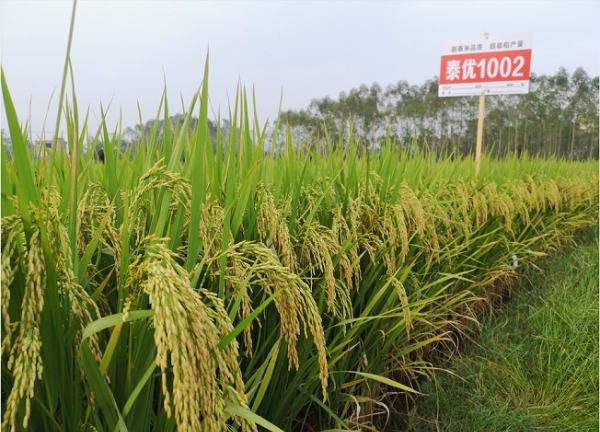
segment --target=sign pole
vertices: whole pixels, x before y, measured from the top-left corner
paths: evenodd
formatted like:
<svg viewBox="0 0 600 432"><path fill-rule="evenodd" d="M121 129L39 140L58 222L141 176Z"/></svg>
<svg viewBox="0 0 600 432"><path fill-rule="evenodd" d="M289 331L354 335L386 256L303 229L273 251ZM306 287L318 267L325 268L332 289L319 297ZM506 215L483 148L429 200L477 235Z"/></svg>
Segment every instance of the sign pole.
<svg viewBox="0 0 600 432"><path fill-rule="evenodd" d="M478 177L480 169L480 164L482 149L483 123L485 108L485 97L482 93L479 97L479 105L478 124L477 133L476 146L475 165L476 163L475 172L475 176Z"/></svg>

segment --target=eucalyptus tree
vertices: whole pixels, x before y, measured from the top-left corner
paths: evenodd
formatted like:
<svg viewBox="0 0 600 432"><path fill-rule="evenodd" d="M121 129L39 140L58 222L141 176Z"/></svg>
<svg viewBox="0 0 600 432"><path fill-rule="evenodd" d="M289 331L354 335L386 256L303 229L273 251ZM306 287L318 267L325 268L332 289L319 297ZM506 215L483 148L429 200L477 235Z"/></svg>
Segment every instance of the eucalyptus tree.
<svg viewBox="0 0 600 432"><path fill-rule="evenodd" d="M451 152L459 156L471 153L475 147L478 113L478 97L438 98L439 78L434 77L419 85L412 85L403 79L382 89L376 81L370 87L364 84L340 94L337 99L327 96L320 99L313 99L306 110L282 112L282 120L288 123L295 138L323 143L326 137L334 146L342 142L352 133L355 139L364 141L372 148L377 147L382 138L386 138L405 148L417 145L439 154ZM598 77L592 78L580 67L571 76L565 68L559 68L555 75L530 75L530 93L523 95L507 95L488 97L486 103L486 120L484 124L484 143L488 152L495 157L504 157L512 154L519 155L525 152L536 155L576 158L597 157L598 141Z"/></svg>

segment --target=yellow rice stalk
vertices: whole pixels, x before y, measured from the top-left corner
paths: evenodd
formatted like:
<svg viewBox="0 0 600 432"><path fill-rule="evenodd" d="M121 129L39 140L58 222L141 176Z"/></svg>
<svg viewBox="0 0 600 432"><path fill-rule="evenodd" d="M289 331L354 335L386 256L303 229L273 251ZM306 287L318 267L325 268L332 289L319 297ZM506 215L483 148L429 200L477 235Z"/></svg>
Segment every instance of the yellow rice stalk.
<svg viewBox="0 0 600 432"><path fill-rule="evenodd" d="M116 210L108 195L101 185L95 183L91 183L79 203L77 212L78 224L78 250L80 255L83 255L86 246L95 234L98 227L107 214L109 214L109 221L105 226L99 242L113 254L115 262L120 262L121 250L121 245L120 230L116 228ZM92 263L90 263L87 270L88 277L92 275L95 269ZM120 266L114 266L117 283L119 283L119 279ZM93 278L89 277L90 283L94 283Z"/></svg>
<svg viewBox="0 0 600 432"><path fill-rule="evenodd" d="M257 228L260 236L260 240L269 247L273 247L277 254L280 258L283 265L287 267L293 272L298 272L298 266L297 259L290 236L286 218L287 214L283 212L283 209L278 209L275 204L273 195L266 189L263 183L257 184L257 201L261 203L257 216Z"/></svg>
<svg viewBox="0 0 600 432"><path fill-rule="evenodd" d="M426 190L422 192L420 201L425 217L424 231L425 235L425 243L426 247L425 252L427 261L429 264L434 257L439 264L440 260L440 248L438 236L438 230L436 224L440 217L438 213L442 214L441 219L448 215L444 209L440 204L436 203L434 205L433 201L436 201L431 191Z"/></svg>
<svg viewBox="0 0 600 432"><path fill-rule="evenodd" d="M76 318L79 323L75 339L78 347L81 344L83 331L95 319L90 312L92 309L96 314L97 319L101 317L99 308L90 296L81 285L75 282L76 278L70 268L65 271L61 277L63 279L59 282L63 287L63 292L68 292L70 308L72 316ZM99 363L102 359L102 352L99 346L98 334L94 334L89 337L89 346L95 358ZM84 374L82 368L82 376Z"/></svg>
<svg viewBox="0 0 600 432"><path fill-rule="evenodd" d="M28 244L23 246L25 253L25 265L26 279L17 336L10 352L7 368L12 371L14 383L6 401L6 405L2 423L2 430L18 431L17 418L18 407L21 401L25 397L25 414L22 427L27 428L36 379L41 380L43 371L39 328L41 313L43 309L43 294L45 286L45 262L40 235L39 227L34 223L33 231Z"/></svg>
<svg viewBox="0 0 600 432"><path fill-rule="evenodd" d="M435 257L436 261L439 262L439 253L440 249L436 226L436 218L434 214L435 208L430 206L426 209L421 200L416 195L412 189L408 185L404 181L400 189L399 196L402 203L402 207L406 215L406 219L412 221L411 231L416 233L418 240L424 240L424 250L428 263Z"/></svg>
<svg viewBox="0 0 600 432"><path fill-rule="evenodd" d="M535 211L538 212L545 211L546 201L545 203L544 189L537 185L536 180L530 175L526 175L524 183L528 190L529 194L529 208L535 208Z"/></svg>
<svg viewBox="0 0 600 432"><path fill-rule="evenodd" d="M558 213L562 205L562 197L560 191L556 182L552 179L545 179L544 184L543 183L545 197L548 204L552 208Z"/></svg>
<svg viewBox="0 0 600 432"><path fill-rule="evenodd" d="M359 235L359 247L364 250L368 254L371 261L376 261L376 255L378 250L382 247L383 243L379 236L375 235L378 231L376 227L378 226L380 221L378 213L372 201L370 205L366 203L361 193L356 201L357 212L358 216L357 231Z"/></svg>
<svg viewBox="0 0 600 432"><path fill-rule="evenodd" d="M402 199L397 203L382 202L376 188L381 187L381 179L374 174L374 189L369 191L369 198L364 197L364 188L360 191L356 207L358 211L357 220L358 218L357 231L360 235L358 246L364 249L370 257L371 261L376 261L378 252L386 249L381 258L388 274L393 275L404 261L409 249L409 216Z"/></svg>
<svg viewBox="0 0 600 432"><path fill-rule="evenodd" d="M390 247L390 251L384 256L384 262L386 266L388 274L395 274L397 270L397 266L403 263L409 249L409 240L405 212L401 204L388 204L383 206L383 213L381 217L381 224L379 228L379 237Z"/></svg>
<svg viewBox="0 0 600 432"><path fill-rule="evenodd" d="M190 211L191 195L191 186L189 182L186 178L175 172L165 169L162 158L145 174L141 177L136 188L135 188L129 201L133 207L137 206L138 212L133 216L132 229L135 234L135 242L139 243L146 235L147 230L146 225L146 214L152 214L157 211L163 212L168 211L172 216L181 205L188 215ZM157 202L160 198L159 192L164 189L169 190L172 194L172 198L168 209L158 208L161 203ZM188 233L186 230L190 224L184 224L182 233L182 237L188 238Z"/></svg>
<svg viewBox="0 0 600 432"><path fill-rule="evenodd" d="M462 221L462 223L458 223L458 227L462 228L462 233L468 238L470 231L471 233L472 222L469 215L471 208L471 200L470 198L471 194L469 188L462 179L455 184L451 185L448 191L457 201L458 207L455 207L452 215L452 219L457 222Z"/></svg>
<svg viewBox="0 0 600 432"><path fill-rule="evenodd" d="M226 313L220 299L204 290L195 291L191 288L189 274L177 263L174 255L166 245L167 240L150 236L143 239L133 262L129 268L131 286L148 294L154 313L155 341L157 348L157 362L162 374L162 390L164 397L164 409L169 417L173 409L178 430L185 432L204 430L221 430L229 415L224 411L227 400L234 394L236 403L242 402L242 406L247 406L238 360L238 346L235 340L222 350L217 347L221 339L234 328ZM238 420L245 430L256 430L255 424ZM168 385L168 372L172 373L172 389Z"/></svg>
<svg viewBox="0 0 600 432"><path fill-rule="evenodd" d="M415 292L416 302L421 301L422 297L421 282L417 276L412 270L408 274L408 279L413 288L413 292Z"/></svg>
<svg viewBox="0 0 600 432"><path fill-rule="evenodd" d="M514 183L510 185L510 195L514 204L514 208L516 212L520 217L524 224L530 224L530 217L529 204L531 200L530 197L530 193L526 185L519 183Z"/></svg>
<svg viewBox="0 0 600 432"><path fill-rule="evenodd" d="M336 207L331 210L333 215L332 230L333 234L339 244L343 245L347 242L353 243L348 251L340 257L338 264L349 292L354 285L358 290L359 282L361 275L361 271L359 263L358 244L358 235L356 231L352 231L342 213L342 208Z"/></svg>
<svg viewBox="0 0 600 432"><path fill-rule="evenodd" d="M446 230L450 229L452 225L452 222L450 214L446 205L442 204L439 199L434 196L433 193L428 190L423 192L423 200L437 201L436 202L433 208L433 213L436 217L442 224ZM441 197L445 194L445 189L438 192L438 196Z"/></svg>
<svg viewBox="0 0 600 432"><path fill-rule="evenodd" d="M40 380L42 368L41 361L39 331L40 314L43 307L43 292L45 285L45 264L36 214L33 208L30 212L35 222L33 232L28 245L23 244L26 262L25 266L26 280L21 319L18 323L19 331L9 357L8 368L13 370L16 383L8 399L3 426L15 428L16 410L20 400L27 395L26 414L23 427L27 424L36 373ZM84 289L77 282L72 268L71 251L67 231L61 221L58 208L61 200L55 190L43 189L41 202L42 210L40 214L44 215L52 255L55 267L60 297L68 296L72 314L79 322L76 337L80 342L83 328L94 320L89 310L95 311L98 318L100 314L96 305ZM3 265L2 275L3 283L3 316L7 325L8 314L4 312L10 298L9 287L16 268L11 269L10 262L13 252L7 249L2 261ZM2 224L10 229L7 244L11 248L15 249L15 241L24 241L20 219L17 214L10 220L4 219ZM90 337L90 347L97 360L102 359L97 335ZM9 347L11 333L7 332L8 339L3 339L3 349Z"/></svg>
<svg viewBox="0 0 600 432"><path fill-rule="evenodd" d="M505 224L505 228L507 232L512 232L512 222L514 210L514 204L511 197L504 192L498 192L496 183L492 182L485 186L482 191L486 195L489 209L491 216L495 218L501 216L503 217Z"/></svg>
<svg viewBox="0 0 600 432"><path fill-rule="evenodd" d="M457 226L461 225L460 219L455 219L454 216L457 212L455 206L452 205L455 201L452 190L450 185L446 184L440 187L436 195L431 195L430 199L436 201L436 204L434 212L436 216L442 223L445 229L439 233L449 238L450 238L462 231Z"/></svg>
<svg viewBox="0 0 600 432"><path fill-rule="evenodd" d="M312 334L314 343L317 350L323 396L324 401L327 397L327 391L328 373L326 347L321 317L317 305L312 297L310 287L296 274L283 267L279 259L271 249L260 243L242 242L231 246L227 252L230 265L236 272L228 270L227 277L232 285L239 285L251 275L250 283L260 287L267 297L277 293L274 301L280 318L281 331L288 345L288 369L298 369L299 365L296 345L301 331L306 335Z"/></svg>
<svg viewBox="0 0 600 432"><path fill-rule="evenodd" d="M412 189L408 186L407 182L403 182L399 191L399 197L408 220L412 221L412 225L409 229L414 232L416 232L419 239L423 238L425 234L424 229L425 229L426 219L425 213L421 202Z"/></svg>
<svg viewBox="0 0 600 432"><path fill-rule="evenodd" d="M59 209L61 198L58 192L54 189L43 189L41 192L42 198L40 202L42 206L42 210L40 214L44 215L47 234L50 242L50 248L55 266L58 273L64 272L67 265L72 265L71 260L71 252L68 240L65 243L64 238L68 238L68 234L65 227L63 218L60 214ZM59 295L64 296L63 286L59 283Z"/></svg>
<svg viewBox="0 0 600 432"><path fill-rule="evenodd" d="M402 247L398 243L398 239L402 236L395 225L394 218L395 216L394 211L399 209L391 209L387 203L383 204L377 191L382 185L382 179L377 175L372 172L373 182L373 188L370 188L367 196L364 187L360 189L356 202L357 222L356 227L359 237L359 247L365 251L369 256L371 262L375 262L379 259L377 254L385 248L391 248ZM394 254L388 252L382 256L388 274L394 274L397 267Z"/></svg>
<svg viewBox="0 0 600 432"><path fill-rule="evenodd" d="M323 202L332 201L335 197L335 191L331 182L331 178L324 177L319 179L318 184L304 184L301 188L300 195L300 199L302 203L302 208L304 212L309 213L315 209L320 202L323 206Z"/></svg>
<svg viewBox="0 0 600 432"><path fill-rule="evenodd" d="M345 218L345 221L351 233L355 237L352 237L353 241L358 239L358 237L360 218L361 201L358 199L354 199L350 198L348 204L347 214Z"/></svg>
<svg viewBox="0 0 600 432"><path fill-rule="evenodd" d="M202 255L207 258L206 263L208 276L212 282L217 282L220 275L220 262L222 255L220 239L222 239L225 214L225 210L215 201L211 201L201 205L200 212L199 237L203 248ZM226 269L226 275L234 274L236 278L226 277L225 282L226 293L230 295L237 290L243 289L245 292L241 294L241 306L238 310L237 315L242 320L249 316L253 311L251 296L252 292L252 285L247 283L243 283L243 269L233 261ZM244 355L248 357L252 357L252 339L251 334L253 327L253 321L244 328ZM229 247L234 245L233 236L229 236ZM255 319L260 326L260 318ZM201 261L203 257L198 256L198 260Z"/></svg>
<svg viewBox="0 0 600 432"><path fill-rule="evenodd" d="M486 195L479 191L476 191L472 197L472 207L475 212L475 217L476 227L479 228L483 226L487 222L488 216L488 212L487 199Z"/></svg>
<svg viewBox="0 0 600 432"><path fill-rule="evenodd" d="M225 211L217 201L209 201L201 206L200 211L199 237L203 248L203 255L209 257L216 257L221 255L221 246L220 242L223 234L223 223L225 216ZM213 264L218 265L218 260Z"/></svg>
<svg viewBox="0 0 600 432"><path fill-rule="evenodd" d="M314 221L304 225L298 236L298 242L302 249L302 258L301 265L304 269L308 269L310 275L313 279L317 276L315 272L319 271L324 277L327 294L327 299L328 311L330 312L334 309L337 293L337 287L334 273L335 269L333 263L332 257L339 253L340 247L332 231L328 228Z"/></svg>
<svg viewBox="0 0 600 432"><path fill-rule="evenodd" d="M23 235L21 230L20 219L15 216L2 218L1 224L3 237L2 242L3 245L1 259L1 305L3 328L3 332L1 348L1 355L10 350L12 334L12 328L8 311L10 302L10 286L13 281L17 269L13 261L16 251L16 243Z"/></svg>
<svg viewBox="0 0 600 432"><path fill-rule="evenodd" d="M239 406L249 409L247 396L239 362L238 343L234 340L221 350L222 355L216 356L217 363L219 372L227 377L225 381L226 393L227 399ZM204 297L202 302L213 307L207 311L214 311L213 321L215 322L220 338L230 333L233 329L233 325L229 317L222 301L216 294L201 287L197 291ZM241 429L257 432L257 428L254 422L236 416L236 421L241 425ZM225 424L221 422L221 427Z"/></svg>
<svg viewBox="0 0 600 432"><path fill-rule="evenodd" d="M548 205L549 207L548 198L545 188L545 183L544 179L540 178L536 178L534 187L537 201L538 201L541 212L546 212Z"/></svg>
<svg viewBox="0 0 600 432"><path fill-rule="evenodd" d="M71 313L79 323L75 339L78 346L82 339L83 329L95 319L100 317L99 309L90 296L76 280L71 259L71 246L67 230L63 224L59 223L60 219L59 209L60 197L56 191L44 189L42 193L42 202L46 205L44 213L52 223L47 224L47 230L56 271L58 288L61 299L68 295ZM101 361L102 355L99 346L98 334L93 334L89 340L90 349L97 361ZM95 312L96 318L92 317L91 311Z"/></svg>
<svg viewBox="0 0 600 432"><path fill-rule="evenodd" d="M578 198L577 193L574 192L579 188L573 188L573 182L568 180L563 177L558 177L556 181L557 186L559 189L563 202L564 203L568 204L569 210L573 210L577 207L578 203Z"/></svg>
<svg viewBox="0 0 600 432"><path fill-rule="evenodd" d="M589 207L596 210L596 215L597 217L598 205L598 186L600 183L600 179L597 175L592 179L590 179L589 186L587 190L587 195L588 201L590 205Z"/></svg>
<svg viewBox="0 0 600 432"><path fill-rule="evenodd" d="M10 350L12 333L12 329L10 320L10 316L8 311L10 302L10 292L9 287L14 279L14 269L11 265L11 258L12 254L10 244L3 249L2 256L2 264L1 283L0 287L1 293L1 307L3 332L0 355L3 356L5 351Z"/></svg>
<svg viewBox="0 0 600 432"><path fill-rule="evenodd" d="M559 179L563 181L557 182L560 186L561 194L570 204L569 208L573 210L585 202L591 207L593 208L597 202L598 192L598 176L594 176L586 180L581 178Z"/></svg>
<svg viewBox="0 0 600 432"><path fill-rule="evenodd" d="M412 318L409 306L409 300L404 286L400 280L394 275L389 277L389 279L395 290L400 300L403 312L405 323L407 338L410 339L410 332L413 328Z"/></svg>
<svg viewBox="0 0 600 432"><path fill-rule="evenodd" d="M599 176L595 175L586 180L578 178L577 181L583 184L580 186L583 190L583 196L589 205L590 208L598 208L598 198Z"/></svg>

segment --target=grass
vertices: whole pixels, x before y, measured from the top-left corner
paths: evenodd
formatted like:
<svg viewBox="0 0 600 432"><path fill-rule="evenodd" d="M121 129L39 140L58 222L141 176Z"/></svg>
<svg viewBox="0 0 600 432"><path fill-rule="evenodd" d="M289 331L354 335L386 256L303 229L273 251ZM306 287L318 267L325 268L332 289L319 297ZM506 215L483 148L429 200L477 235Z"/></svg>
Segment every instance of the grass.
<svg viewBox="0 0 600 432"><path fill-rule="evenodd" d="M524 274L524 290L501 314L491 315L483 321L483 329L476 342L446 366L453 374L438 372L423 389L429 396L418 401L412 431L598 431L599 365L598 322L599 280L598 227L586 230L578 246L563 253L544 263L543 270L534 269Z"/></svg>

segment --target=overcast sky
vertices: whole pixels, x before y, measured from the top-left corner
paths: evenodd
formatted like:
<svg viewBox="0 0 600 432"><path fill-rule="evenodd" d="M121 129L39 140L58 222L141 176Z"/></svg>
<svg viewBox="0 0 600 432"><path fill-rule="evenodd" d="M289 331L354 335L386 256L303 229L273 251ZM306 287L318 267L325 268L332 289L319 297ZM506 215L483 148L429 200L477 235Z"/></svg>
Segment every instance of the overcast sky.
<svg viewBox="0 0 600 432"><path fill-rule="evenodd" d="M260 122L275 120L282 90L284 109L305 109L312 99L327 96L337 98L340 92L377 81L383 88L402 79L419 85L439 74L442 43L447 39L478 37L484 33L497 34L533 32L532 73L553 75L563 65L570 73L581 66L593 77L600 72L600 1L473 1L148 1L102 1L80 0L77 5L74 38L71 55L80 110L90 109L90 127L99 126L100 104L112 103L107 120L110 130L116 126L121 112L124 128L138 122L138 101L145 121L156 116L166 76L170 112L181 112L181 95L187 104L201 83L206 53L210 49L210 98L213 109L228 118L228 94L233 99L238 80L251 92L255 86ZM34 136L40 134L49 103L46 133L53 133L66 49L72 6L72 1L53 1L1 0L1 62L20 121L30 119ZM6 128L5 112L2 108L2 127Z"/></svg>

